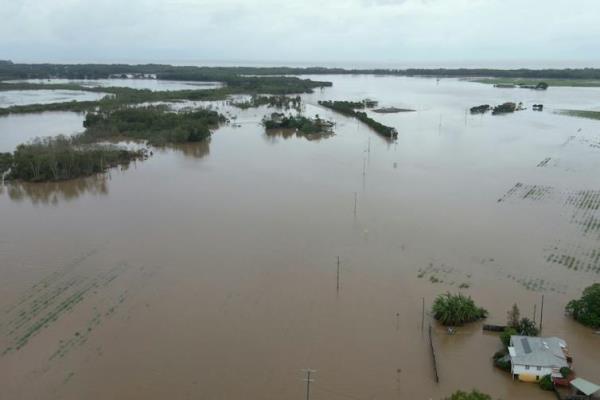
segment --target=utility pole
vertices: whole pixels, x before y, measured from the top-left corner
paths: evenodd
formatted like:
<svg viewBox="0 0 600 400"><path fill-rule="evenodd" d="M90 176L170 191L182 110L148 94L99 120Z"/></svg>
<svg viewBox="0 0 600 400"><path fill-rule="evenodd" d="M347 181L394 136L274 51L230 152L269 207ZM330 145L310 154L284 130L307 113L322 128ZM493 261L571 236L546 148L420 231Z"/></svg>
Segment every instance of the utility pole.
<svg viewBox="0 0 600 400"><path fill-rule="evenodd" d="M310 383L314 381L314 379L311 379L311 374L318 372L315 370L309 369L305 369L302 371L306 372L307 376L305 380L306 384L306 400L310 400Z"/></svg>
<svg viewBox="0 0 600 400"><path fill-rule="evenodd" d="M540 319L539 332L541 336L542 330L543 315L544 301L544 295L542 295L541 309L540 314Z"/></svg>
<svg viewBox="0 0 600 400"><path fill-rule="evenodd" d="M536 323L537 309L537 304L534 304L533 313L533 321L534 325Z"/></svg>
<svg viewBox="0 0 600 400"><path fill-rule="evenodd" d="M423 335L424 327L424 323L425 305L425 299L423 296L422 301L422 319L421 328L421 332Z"/></svg>
<svg viewBox="0 0 600 400"><path fill-rule="evenodd" d="M337 256L337 283L336 288L337 292L339 292L340 286L340 258L341 257Z"/></svg>

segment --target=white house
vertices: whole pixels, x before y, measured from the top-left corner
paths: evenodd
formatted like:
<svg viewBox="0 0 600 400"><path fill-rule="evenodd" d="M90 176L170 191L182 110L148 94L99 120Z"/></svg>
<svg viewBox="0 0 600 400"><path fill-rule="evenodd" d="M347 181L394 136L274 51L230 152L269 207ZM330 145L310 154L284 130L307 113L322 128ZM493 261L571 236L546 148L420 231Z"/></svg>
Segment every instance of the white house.
<svg viewBox="0 0 600 400"><path fill-rule="evenodd" d="M536 381L547 375L558 378L562 377L560 369L564 367L569 367L569 359L567 346L565 340L555 337L540 338L542 337L511 336L510 345L508 349L511 363L511 370L513 377L523 381Z"/></svg>

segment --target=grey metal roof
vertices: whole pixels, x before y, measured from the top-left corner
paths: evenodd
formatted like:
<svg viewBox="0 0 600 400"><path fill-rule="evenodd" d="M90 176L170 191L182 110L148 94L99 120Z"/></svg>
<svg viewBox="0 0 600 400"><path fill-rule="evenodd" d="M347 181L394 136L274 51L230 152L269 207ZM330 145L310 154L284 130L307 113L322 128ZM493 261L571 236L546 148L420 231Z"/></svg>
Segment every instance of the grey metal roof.
<svg viewBox="0 0 600 400"><path fill-rule="evenodd" d="M600 386L581 378L577 378L570 382L571 385L581 392L588 396L592 396L591 395L600 391Z"/></svg>
<svg viewBox="0 0 600 400"><path fill-rule="evenodd" d="M563 352L563 348L566 348L566 342L560 338L552 337L542 338L538 337L516 336L511 336L510 346L514 349L514 355L511 355L511 361L513 364L559 368L568 366L565 353Z"/></svg>

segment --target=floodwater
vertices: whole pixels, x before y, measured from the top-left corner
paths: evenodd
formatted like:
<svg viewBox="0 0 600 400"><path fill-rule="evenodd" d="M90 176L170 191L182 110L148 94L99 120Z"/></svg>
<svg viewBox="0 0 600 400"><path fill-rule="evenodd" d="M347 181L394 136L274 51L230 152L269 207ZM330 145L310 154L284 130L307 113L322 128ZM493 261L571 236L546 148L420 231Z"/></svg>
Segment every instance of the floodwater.
<svg viewBox="0 0 600 400"><path fill-rule="evenodd" d="M6 82L21 82L55 84L75 84L87 87L126 87L136 89L146 89L154 91L192 90L211 89L217 88L223 85L219 82L178 81L161 80L155 79L93 79L83 80L61 79L26 79L22 80L14 80Z"/></svg>
<svg viewBox="0 0 600 400"><path fill-rule="evenodd" d="M0 152L12 152L20 144L28 142L33 139L59 135L59 134L70 135L83 131L83 121L85 117L84 113L62 112L45 112L33 116L30 114L11 114L7 116L0 117Z"/></svg>
<svg viewBox="0 0 600 400"><path fill-rule="evenodd" d="M221 101L211 105L237 118L217 131L208 143L157 150L149 160L97 177L60 183L4 185L0 192L0 346L0 399L234 399L238 398L299 399L305 396L304 368L314 368L311 399L441 399L455 390L476 388L505 399L550 399L554 396L531 384L515 382L490 364L500 342L496 335L482 333L479 323L460 328L452 337L421 313L423 298L428 309L437 294L461 290L490 311L489 323L504 323L507 310L517 301L524 315L540 319L541 300L544 295L543 334L567 340L578 376L597 381L600 376L600 336L563 316L564 305L587 285L600 281L598 247L600 228L588 222L600 217L593 205L600 195L600 122L552 114L554 108L590 109L599 105L600 89L552 88L545 92L501 89L457 80L359 76L327 76L335 85L305 97L305 112L336 120L336 135L316 141L293 135L266 135L259 123L267 109L234 110ZM318 99L364 99L379 99L380 105L416 109L415 113L373 114L373 118L398 129L398 141L390 143L356 121L318 107ZM546 104L545 112L524 111L502 116L467 114L469 106L508 101ZM441 382L434 383L427 328L431 322ZM27 131L44 114L24 116L18 123ZM336 290L337 256L341 262L340 287Z"/></svg>
<svg viewBox="0 0 600 400"><path fill-rule="evenodd" d="M26 105L33 104L44 104L74 101L93 101L98 100L106 96L106 93L89 92L77 90L10 90L8 91L0 91L0 107L4 108L5 107Z"/></svg>

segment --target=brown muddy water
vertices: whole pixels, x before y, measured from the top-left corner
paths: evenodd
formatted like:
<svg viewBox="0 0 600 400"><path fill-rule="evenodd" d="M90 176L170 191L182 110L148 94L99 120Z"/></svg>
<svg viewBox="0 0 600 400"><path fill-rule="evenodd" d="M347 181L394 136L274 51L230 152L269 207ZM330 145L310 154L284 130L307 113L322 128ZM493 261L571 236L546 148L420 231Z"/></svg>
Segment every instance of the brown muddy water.
<svg viewBox="0 0 600 400"><path fill-rule="evenodd" d="M596 203L600 195L600 122L551 114L554 108L592 109L600 104L600 89L552 88L545 92L501 89L457 80L357 76L328 77L335 86L305 97L307 112L336 120L336 135L316 141L293 135L266 135L259 123L267 109L238 111L218 102L211 105L238 118L216 131L209 143L159 150L147 161L97 177L60 183L3 185L0 196L0 399L304 399L303 368L315 368L311 399L440 399L458 389L476 388L503 399L552 399L535 385L515 382L491 365L491 356L499 347L498 336L482 333L480 323L464 327L451 337L433 323L440 382L434 383L428 340L421 330L422 297L428 308L438 293L461 290L490 311L489 323L503 323L510 306L517 301L523 314L531 317L536 303L538 322L541 297L545 296L543 334L562 337L568 342L578 376L597 381L600 377L600 336L564 317L564 305L587 285L600 281L600 226L590 222L600 218ZM317 105L319 99L364 99L379 99L380 105L417 109L416 113L373 114L373 118L398 129L398 140L390 144L356 121L333 114ZM38 130L31 128L48 114L0 120L0 143L15 131L54 134L57 125L71 130L70 116L52 118ZM547 112L524 111L507 116L471 116L465 112L472 105L510 101L545 103ZM336 257L341 259L341 288L336 292Z"/></svg>

